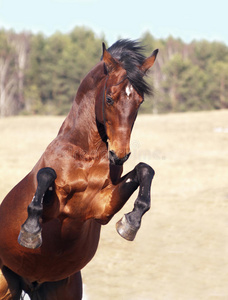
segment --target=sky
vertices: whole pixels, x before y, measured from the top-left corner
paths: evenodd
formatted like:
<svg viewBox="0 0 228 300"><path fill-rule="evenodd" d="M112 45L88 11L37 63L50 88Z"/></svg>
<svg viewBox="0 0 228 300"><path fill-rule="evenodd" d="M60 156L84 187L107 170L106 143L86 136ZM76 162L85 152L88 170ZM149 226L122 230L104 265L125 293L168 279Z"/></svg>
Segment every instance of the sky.
<svg viewBox="0 0 228 300"><path fill-rule="evenodd" d="M228 0L192 0L190 1L180 0L117 0L12 0L0 0L0 28L13 29L17 32L25 30L35 33L41 32L48 36L58 31L64 33L68 33L76 26L84 26L92 30L99 37L104 36L110 46L113 43L119 38L139 39L144 33L148 31L156 38L166 38L171 35L176 38L180 38L189 44L194 39L198 40L205 39L209 41L218 41L223 42L228 45Z"/></svg>

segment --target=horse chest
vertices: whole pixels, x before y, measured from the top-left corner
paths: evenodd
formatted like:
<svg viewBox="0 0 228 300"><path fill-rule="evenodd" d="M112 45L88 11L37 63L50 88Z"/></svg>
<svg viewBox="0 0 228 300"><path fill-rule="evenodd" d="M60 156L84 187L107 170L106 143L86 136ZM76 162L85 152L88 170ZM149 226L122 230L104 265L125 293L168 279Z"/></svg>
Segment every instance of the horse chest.
<svg viewBox="0 0 228 300"><path fill-rule="evenodd" d="M101 168L94 168L86 169L80 168L75 170L71 175L64 178L60 177L60 179L56 181L56 193L60 203L60 212L67 216L71 218L77 218L88 219L90 212L93 199L101 192L103 188L107 186L110 182L109 177L109 172L107 167L102 166Z"/></svg>

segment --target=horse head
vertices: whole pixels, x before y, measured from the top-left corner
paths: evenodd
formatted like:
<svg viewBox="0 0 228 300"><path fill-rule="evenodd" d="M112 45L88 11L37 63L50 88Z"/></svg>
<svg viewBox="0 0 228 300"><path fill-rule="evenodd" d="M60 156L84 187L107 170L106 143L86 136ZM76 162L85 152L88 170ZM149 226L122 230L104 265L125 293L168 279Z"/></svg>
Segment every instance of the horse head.
<svg viewBox="0 0 228 300"><path fill-rule="evenodd" d="M109 159L111 164L121 165L127 160L130 155L130 139L131 133L138 111L138 110L144 99L144 94L148 94L151 92L149 87L145 81L144 76L154 63L158 50L155 50L150 57L146 58L140 53L141 47L135 42L123 40L118 42L118 50L123 43L121 55L115 51L115 44L107 50L103 43L103 53L102 60L104 64L104 71L106 75L103 79L102 84L103 89L97 102L98 109L96 109L96 116L99 122L103 124L106 132L109 152Z"/></svg>

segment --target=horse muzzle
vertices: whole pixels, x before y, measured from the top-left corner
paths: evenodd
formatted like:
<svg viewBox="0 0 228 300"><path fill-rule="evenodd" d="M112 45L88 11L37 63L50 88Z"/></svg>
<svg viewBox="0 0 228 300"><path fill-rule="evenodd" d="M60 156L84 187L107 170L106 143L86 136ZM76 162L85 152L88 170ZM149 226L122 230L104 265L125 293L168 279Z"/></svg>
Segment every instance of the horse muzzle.
<svg viewBox="0 0 228 300"><path fill-rule="evenodd" d="M125 162L126 162L129 157L131 153L130 152L124 156L125 157L120 158L116 155L115 151L111 150L109 152L109 159L111 164L116 165L121 165Z"/></svg>

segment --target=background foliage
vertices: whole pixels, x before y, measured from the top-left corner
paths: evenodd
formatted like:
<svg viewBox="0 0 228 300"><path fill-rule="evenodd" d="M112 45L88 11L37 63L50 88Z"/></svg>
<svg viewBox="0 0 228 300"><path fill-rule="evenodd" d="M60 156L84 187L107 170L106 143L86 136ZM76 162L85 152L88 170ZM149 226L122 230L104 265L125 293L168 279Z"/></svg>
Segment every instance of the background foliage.
<svg viewBox="0 0 228 300"><path fill-rule="evenodd" d="M18 114L53 114L57 115L66 114L69 110L80 82L89 70L99 61L101 54L101 44L105 37L99 37L90 29L83 27L77 27L67 34L57 32L48 38L41 33L35 34L25 32L17 33L0 29L0 117ZM166 39L156 39L147 31L140 39L145 47L148 56L156 48L160 49L158 58L148 79L154 88L154 96L146 100L141 109L141 113L157 113L219 109L228 108L228 48L225 44L218 42L209 42L205 40L194 41L189 44L184 43L181 39L175 39L171 36Z"/></svg>

